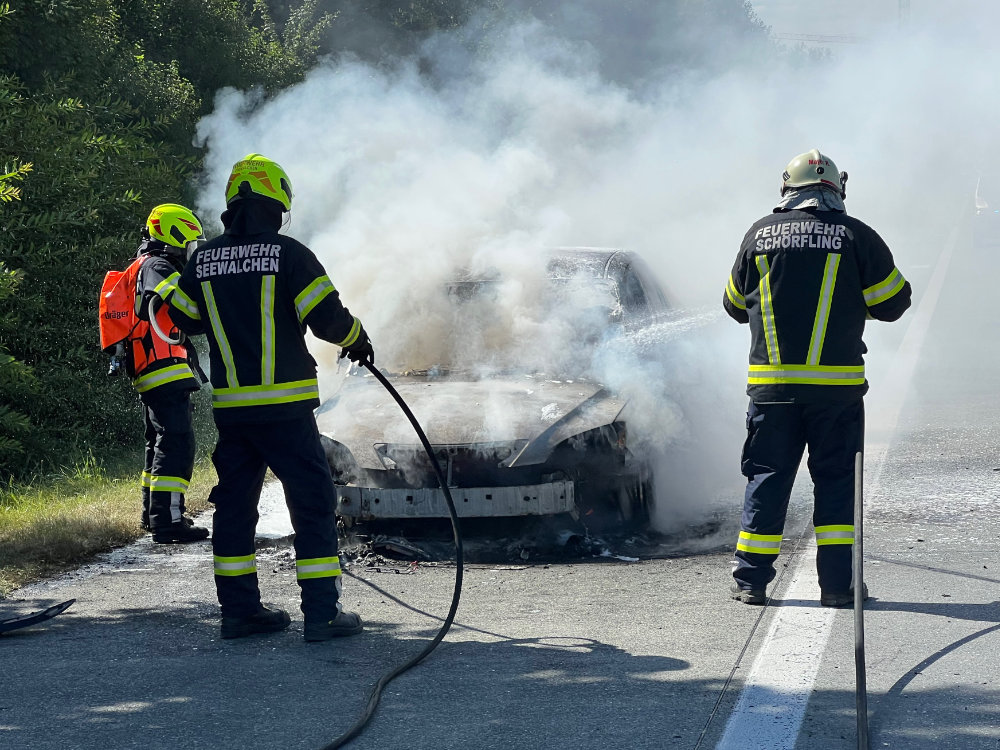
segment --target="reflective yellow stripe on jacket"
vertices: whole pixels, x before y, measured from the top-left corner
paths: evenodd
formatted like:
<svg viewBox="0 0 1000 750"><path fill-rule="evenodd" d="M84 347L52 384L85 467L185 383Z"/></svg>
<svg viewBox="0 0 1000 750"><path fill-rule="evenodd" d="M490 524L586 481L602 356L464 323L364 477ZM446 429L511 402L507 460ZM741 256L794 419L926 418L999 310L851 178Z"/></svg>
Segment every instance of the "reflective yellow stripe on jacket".
<svg viewBox="0 0 1000 750"><path fill-rule="evenodd" d="M313 308L327 296L336 290L328 276L324 276L318 277L296 296L294 301L298 317L301 323Z"/></svg>
<svg viewBox="0 0 1000 750"><path fill-rule="evenodd" d="M187 295L179 287L175 286L169 301L171 305L179 310L193 320L201 320L200 310L197 304Z"/></svg>
<svg viewBox="0 0 1000 750"><path fill-rule="evenodd" d="M219 408L281 404L312 399L319 397L318 383L317 379L310 379L276 384L214 389L212 396L214 408Z"/></svg>
<svg viewBox="0 0 1000 750"><path fill-rule="evenodd" d="M142 374L133 381L133 385L138 392L142 393L166 384L189 378L194 379L194 375L188 364L183 363L172 365Z"/></svg>
<svg viewBox="0 0 1000 750"><path fill-rule="evenodd" d="M807 366L818 366L821 356L827 328L841 254L828 253L820 293L814 320L814 324L807 357Z"/></svg>
<svg viewBox="0 0 1000 750"><path fill-rule="evenodd" d="M771 365L781 365L781 360L770 283L770 273L769 262L766 256L758 255L755 259L760 277L760 304L764 334L768 355L768 360Z"/></svg>
<svg viewBox="0 0 1000 750"><path fill-rule="evenodd" d="M352 327L346 337L341 341L336 343L337 346L344 347L349 346L357 341L361 328L361 324L357 317L354 318Z"/></svg>
<svg viewBox="0 0 1000 750"><path fill-rule="evenodd" d="M261 285L261 350L262 354L261 363L261 384L271 386L274 382L274 370L275 366L274 351L275 337L274 310L275 275L267 275L262 278Z"/></svg>
<svg viewBox="0 0 1000 750"><path fill-rule="evenodd" d="M177 288L177 283L180 277L179 272L174 272L158 284L153 290L162 300L168 300L170 296Z"/></svg>
<svg viewBox="0 0 1000 750"><path fill-rule="evenodd" d="M751 385L782 384L844 385L863 385L865 381L864 365L845 366L803 365L756 365L749 365L748 382Z"/></svg>
<svg viewBox="0 0 1000 750"><path fill-rule="evenodd" d="M864 299L868 307L874 306L891 298L902 289L906 281L898 269L894 268L887 278L877 284L863 290Z"/></svg>
<svg viewBox="0 0 1000 750"><path fill-rule="evenodd" d="M732 304L739 309L746 310L746 303L744 295L740 294L731 275L726 288L726 295Z"/></svg>
<svg viewBox="0 0 1000 750"><path fill-rule="evenodd" d="M226 371L227 384L231 388L239 388L239 383L235 363L231 347L222 324L221 318L210 281L203 281L201 285L211 325Z"/></svg>

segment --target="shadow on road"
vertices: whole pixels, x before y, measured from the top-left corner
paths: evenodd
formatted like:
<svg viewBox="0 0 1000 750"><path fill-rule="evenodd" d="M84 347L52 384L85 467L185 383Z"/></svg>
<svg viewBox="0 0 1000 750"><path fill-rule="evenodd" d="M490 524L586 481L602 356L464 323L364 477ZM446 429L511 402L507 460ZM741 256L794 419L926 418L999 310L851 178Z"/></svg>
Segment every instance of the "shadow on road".
<svg viewBox="0 0 1000 750"><path fill-rule="evenodd" d="M438 627L405 628L394 622L373 620L363 636L325 644L305 644L298 621L285 633L230 641L219 640L216 607L187 601L164 608L123 608L92 615L71 611L45 625L0 638L5 688L0 699L0 746L42 749L73 747L82 750L117 748L319 748L344 731L359 715L376 677L414 655ZM722 687L722 681L685 678L692 665L684 655L645 655L587 637L510 637L459 624L431 657L390 684L370 726L350 748L517 748L521 750L603 746L618 748L693 748ZM973 748L993 719L992 705L976 706L975 690L921 692L917 705L925 714L901 727L898 721L913 710L907 688L922 668L970 640L996 631L999 624L960 641L920 664L884 696L873 696L873 739L907 736L906 748L940 747L940 737L952 737L949 748ZM853 748L853 695L848 691L818 691L813 697L841 731L830 734L830 724L803 727L803 738L825 748ZM669 633L665 633L659 653L670 653ZM718 736L723 727L712 725L706 737ZM955 618L969 609L942 613ZM920 735L930 723L933 736ZM892 726L881 724L885 713Z"/></svg>

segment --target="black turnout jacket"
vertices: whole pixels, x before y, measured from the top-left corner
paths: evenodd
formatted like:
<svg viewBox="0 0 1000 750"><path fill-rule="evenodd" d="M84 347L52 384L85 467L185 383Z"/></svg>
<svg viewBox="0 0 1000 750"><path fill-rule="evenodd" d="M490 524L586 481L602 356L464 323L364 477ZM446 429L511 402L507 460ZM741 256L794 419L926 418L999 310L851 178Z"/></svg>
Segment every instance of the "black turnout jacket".
<svg viewBox="0 0 1000 750"><path fill-rule="evenodd" d="M882 238L866 224L841 212L807 209L778 210L754 223L744 238L723 297L724 310L738 322L749 323L751 335L747 392L754 402L809 402L860 398L867 392L863 356L867 350L862 338L867 318L894 322L911 304L911 287L895 265L892 254Z"/></svg>
<svg viewBox="0 0 1000 750"><path fill-rule="evenodd" d="M346 348L365 337L360 321L349 312L313 251L294 239L278 233L282 213L268 202L244 199L222 214L225 232L201 246L187 264L171 297L171 317L180 329L191 335L204 333L208 337L214 417L218 424L273 421L304 416L320 404L315 363L304 340L307 325L317 337Z"/></svg>

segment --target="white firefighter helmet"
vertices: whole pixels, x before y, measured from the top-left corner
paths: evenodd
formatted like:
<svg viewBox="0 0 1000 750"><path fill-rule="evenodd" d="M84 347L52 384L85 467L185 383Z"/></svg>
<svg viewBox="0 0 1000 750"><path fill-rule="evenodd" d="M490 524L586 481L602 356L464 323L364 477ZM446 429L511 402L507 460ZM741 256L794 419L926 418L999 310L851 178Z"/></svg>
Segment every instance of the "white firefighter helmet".
<svg viewBox="0 0 1000 750"><path fill-rule="evenodd" d="M814 185L826 187L837 192L842 198L846 198L846 190L847 172L839 172L833 161L815 149L794 157L788 164L782 174L781 195L792 189Z"/></svg>

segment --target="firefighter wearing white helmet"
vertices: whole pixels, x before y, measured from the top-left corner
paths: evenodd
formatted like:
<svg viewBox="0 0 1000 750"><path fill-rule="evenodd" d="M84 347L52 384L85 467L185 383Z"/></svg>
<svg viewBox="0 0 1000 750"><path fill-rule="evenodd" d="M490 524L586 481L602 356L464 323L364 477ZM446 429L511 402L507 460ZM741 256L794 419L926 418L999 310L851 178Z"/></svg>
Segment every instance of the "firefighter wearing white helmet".
<svg viewBox="0 0 1000 750"><path fill-rule="evenodd" d="M322 641L363 631L360 616L340 609L341 574L335 516L336 493L313 413L319 402L316 363L308 351L304 334L307 327L319 338L338 346L353 362L373 361L373 348L360 321L348 311L322 265L309 248L280 232L283 214L292 208L292 182L280 164L255 152L234 163L225 191L228 209L221 216L226 232L198 249L179 280L171 311L172 318L187 334L206 334L209 346L214 417L219 432L213 459L219 479L209 498L215 507L212 537L216 587L222 615L221 636L226 639L287 629L291 618L281 609L263 606L257 579L254 544L258 502L266 470L270 468L282 483L295 535L296 566L306 641Z"/></svg>
<svg viewBox="0 0 1000 750"><path fill-rule="evenodd" d="M808 449L808 466L814 485L814 520L821 605L842 607L853 602L852 573L854 459L863 446L865 377L863 332L867 320L894 321L910 306L911 287L897 268L888 246L872 228L845 213L846 177L828 156L815 149L793 157L781 175L781 197L773 211L752 225L743 240L723 296L723 307L733 319L749 325L751 336L747 392L750 398L741 470L747 481L730 596L747 604L765 604L767 586L774 578L791 488L803 454Z"/></svg>
<svg viewBox="0 0 1000 750"><path fill-rule="evenodd" d="M814 186L826 187L838 193L842 199L846 198L846 184L848 177L847 173L839 171L833 161L815 149L797 156L788 164L782 174L781 189L781 195L784 196L789 191Z"/></svg>

